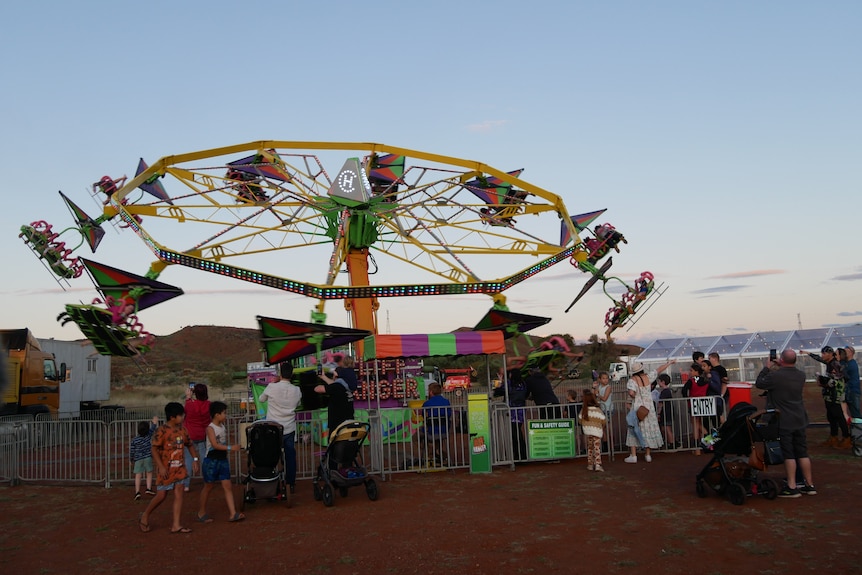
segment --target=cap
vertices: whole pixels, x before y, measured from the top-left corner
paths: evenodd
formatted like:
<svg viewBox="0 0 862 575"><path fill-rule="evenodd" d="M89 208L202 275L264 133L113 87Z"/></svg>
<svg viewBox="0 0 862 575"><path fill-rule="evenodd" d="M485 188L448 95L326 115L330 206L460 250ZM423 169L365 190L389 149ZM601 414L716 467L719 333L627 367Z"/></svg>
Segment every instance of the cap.
<svg viewBox="0 0 862 575"><path fill-rule="evenodd" d="M822 347L821 352L822 353L834 353L834 349L830 346L827 345L827 346Z"/></svg>
<svg viewBox="0 0 862 575"><path fill-rule="evenodd" d="M632 375L643 372L644 368L643 363L639 362L636 362L632 364Z"/></svg>

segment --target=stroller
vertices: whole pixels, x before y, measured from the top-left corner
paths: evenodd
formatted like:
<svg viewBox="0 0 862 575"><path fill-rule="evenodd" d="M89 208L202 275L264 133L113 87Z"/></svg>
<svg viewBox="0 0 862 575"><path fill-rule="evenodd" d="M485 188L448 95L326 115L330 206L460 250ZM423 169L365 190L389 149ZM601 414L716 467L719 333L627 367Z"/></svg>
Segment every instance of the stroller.
<svg viewBox="0 0 862 575"><path fill-rule="evenodd" d="M342 497L347 497L349 488L364 485L368 498L372 501L377 500L379 495L377 484L368 474L362 463L361 447L370 430L370 424L354 420L347 420L336 427L330 434L328 447L321 459L313 485L314 500L322 500L325 506L332 506L334 502L334 491L336 487Z"/></svg>
<svg viewBox="0 0 862 575"><path fill-rule="evenodd" d="M760 448L758 444L763 442L766 451L766 442L777 438L778 412L774 410L758 411L756 407L745 401L735 404L728 414L727 419L717 432L704 438L705 449L712 449L712 457L706 465L696 477L696 492L699 497L707 497L707 485L719 494L727 495L730 501L736 505L743 505L747 496L760 495L770 500L775 499L779 491L777 483L773 479L759 477L759 472L765 465L751 466L752 451Z"/></svg>
<svg viewBox="0 0 862 575"><path fill-rule="evenodd" d="M283 429L281 424L270 421L257 421L246 428L246 433L248 452L248 474L243 478L244 490L241 509L248 503L254 503L259 497L271 500L286 500L290 506L289 495L286 484L284 464L284 455L282 439Z"/></svg>

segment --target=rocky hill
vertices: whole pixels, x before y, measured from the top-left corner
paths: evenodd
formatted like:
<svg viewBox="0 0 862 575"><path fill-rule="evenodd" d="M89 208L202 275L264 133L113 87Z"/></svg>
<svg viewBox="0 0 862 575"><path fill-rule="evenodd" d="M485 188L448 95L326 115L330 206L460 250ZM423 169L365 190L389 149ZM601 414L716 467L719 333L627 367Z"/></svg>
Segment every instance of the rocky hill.
<svg viewBox="0 0 862 575"><path fill-rule="evenodd" d="M179 380L208 380L216 384L227 384L232 374L245 371L247 363L263 360L258 330L219 326L190 326L170 335L158 336L151 350L140 360L117 357L112 358L112 384L116 386L159 383L172 384Z"/></svg>

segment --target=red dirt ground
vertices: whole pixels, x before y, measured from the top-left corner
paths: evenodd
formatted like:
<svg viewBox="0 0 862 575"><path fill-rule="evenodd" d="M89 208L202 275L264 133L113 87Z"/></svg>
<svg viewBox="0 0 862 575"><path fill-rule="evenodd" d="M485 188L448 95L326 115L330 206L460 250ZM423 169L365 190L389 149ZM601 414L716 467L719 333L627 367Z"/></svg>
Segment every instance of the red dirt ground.
<svg viewBox="0 0 862 575"><path fill-rule="evenodd" d="M703 500L694 495L694 476L709 459L687 453L657 454L651 464L624 465L621 457L605 464L605 474L587 472L583 458L555 464L534 463L479 476L460 472L395 475L380 483L380 500L370 502L361 488L351 489L348 498L336 497L334 508L313 500L310 482L300 482L290 508L278 502L260 502L246 507L247 521L229 525L223 499L216 494L209 509L217 521L203 526L193 521L200 484L195 484L183 510L183 523L194 531L187 535L170 534L170 499L151 516L151 533L140 533L136 520L145 503L132 502L132 487L62 487L26 485L0 489L2 532L0 539L0 573L113 573L117 572L378 574L383 573L697 573L709 575L749 573L859 572L862 498L862 460L844 451L816 447L812 450L818 495L769 501L752 496L740 507L712 492ZM826 433L823 428L809 431L811 445L822 443ZM774 467L766 475L780 480L783 471Z"/></svg>

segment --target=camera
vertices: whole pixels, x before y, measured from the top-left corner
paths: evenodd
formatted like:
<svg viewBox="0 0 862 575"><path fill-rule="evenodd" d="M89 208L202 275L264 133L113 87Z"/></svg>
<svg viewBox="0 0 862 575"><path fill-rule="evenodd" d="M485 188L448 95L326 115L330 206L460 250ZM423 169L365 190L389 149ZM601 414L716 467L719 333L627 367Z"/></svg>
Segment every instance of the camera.
<svg viewBox="0 0 862 575"><path fill-rule="evenodd" d="M776 361L777 359L777 350L775 349L770 349L769 352L769 357L770 361Z"/></svg>

